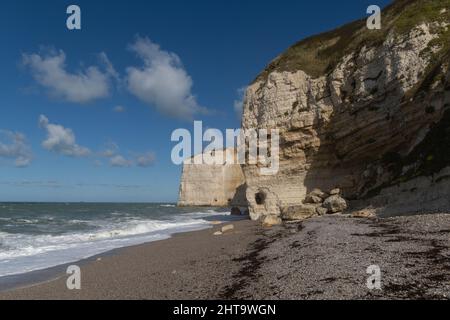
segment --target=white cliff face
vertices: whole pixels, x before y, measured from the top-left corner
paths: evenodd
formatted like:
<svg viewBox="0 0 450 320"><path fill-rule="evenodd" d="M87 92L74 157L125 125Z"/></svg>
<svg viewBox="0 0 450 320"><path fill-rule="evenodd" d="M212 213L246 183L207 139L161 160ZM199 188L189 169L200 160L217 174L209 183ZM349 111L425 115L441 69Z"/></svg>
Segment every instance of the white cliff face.
<svg viewBox="0 0 450 320"><path fill-rule="evenodd" d="M179 193L179 206L215 206L219 207L238 206L247 206L245 198L245 179L241 168L239 164L217 164L211 165L205 164L196 164L196 159L205 155L198 155L192 159L188 159L184 164ZM223 152L217 152L218 157ZM231 152L234 150L227 149ZM202 161L197 162L202 163Z"/></svg>
<svg viewBox="0 0 450 320"><path fill-rule="evenodd" d="M252 218L257 220L266 215L279 216L283 208L302 205L306 194L316 188L327 191L339 186L347 198L358 199L367 195L375 189L392 183L399 175L398 171L406 168L392 168L398 164L390 162L390 156L407 157L424 141L434 124L443 118L445 106L449 104L448 81L431 79L430 88L422 88L430 75L431 55L424 53L436 50L429 43L438 36L431 31L434 27L424 23L411 30L407 36L398 37L393 33L389 34L382 44L375 47L364 46L359 50L347 55L325 76L314 78L300 70L295 72L282 72L274 71L251 85L247 90L242 123L244 128L280 129L280 169L278 174L273 176L261 176L256 165L244 165L243 169L248 188L246 192ZM442 64L436 73L448 75L448 64Z"/></svg>

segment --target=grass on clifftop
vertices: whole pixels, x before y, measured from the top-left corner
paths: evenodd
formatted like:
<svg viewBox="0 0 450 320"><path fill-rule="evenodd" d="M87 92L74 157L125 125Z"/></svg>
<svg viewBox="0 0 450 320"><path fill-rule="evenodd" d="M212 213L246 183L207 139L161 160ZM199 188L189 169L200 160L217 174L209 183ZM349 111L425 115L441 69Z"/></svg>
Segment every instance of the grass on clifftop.
<svg viewBox="0 0 450 320"><path fill-rule="evenodd" d="M343 26L335 30L307 38L297 43L270 63L268 67L259 75L255 81L266 79L269 73L276 71L282 72L287 71L293 72L301 70L315 78L325 75L331 71L346 54L360 49L365 45L369 47L380 45L385 39L388 33L393 31L399 36L406 34L417 25L426 22L450 22L450 0L397 0L383 10L381 18L382 30L369 30L366 26L366 18ZM441 32L440 37L434 40L432 44L439 47L441 52L446 52L449 46L449 32Z"/></svg>

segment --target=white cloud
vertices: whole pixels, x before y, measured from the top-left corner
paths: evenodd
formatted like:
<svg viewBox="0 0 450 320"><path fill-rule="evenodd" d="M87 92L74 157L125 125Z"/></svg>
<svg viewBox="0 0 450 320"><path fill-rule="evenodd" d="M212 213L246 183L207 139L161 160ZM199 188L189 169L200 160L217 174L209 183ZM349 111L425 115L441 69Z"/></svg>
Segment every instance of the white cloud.
<svg viewBox="0 0 450 320"><path fill-rule="evenodd" d="M5 130L0 130L0 157L4 158L8 158L15 159L14 163L16 167L25 167L29 166L32 160L32 156L31 149L28 144L25 137L22 133Z"/></svg>
<svg viewBox="0 0 450 320"><path fill-rule="evenodd" d="M51 124L46 116L41 115L39 119L39 125L47 131L47 138L42 142L42 146L47 150L64 155L74 157L82 157L87 156L91 153L89 149L78 145L74 134L72 130L56 124Z"/></svg>
<svg viewBox="0 0 450 320"><path fill-rule="evenodd" d="M128 167L132 166L133 162L130 160L124 158L123 156L119 155L114 155L110 160L110 162L111 166L116 167Z"/></svg>
<svg viewBox="0 0 450 320"><path fill-rule="evenodd" d="M105 147L100 153L100 156L108 158L110 158L117 154L119 148L117 144L113 142L108 142Z"/></svg>
<svg viewBox="0 0 450 320"><path fill-rule="evenodd" d="M115 106L113 109L114 112L118 113L122 113L126 111L126 108L122 106L118 105L120 106Z"/></svg>
<svg viewBox="0 0 450 320"><path fill-rule="evenodd" d="M148 153L138 156L136 160L138 166L143 167L148 167L152 165L155 162L156 158L155 154L152 152L148 152Z"/></svg>
<svg viewBox="0 0 450 320"><path fill-rule="evenodd" d="M115 69L113 65L105 52L101 52L99 55L100 60L103 64L105 66L106 72L107 74L113 78L120 84L122 80L121 79L120 75Z"/></svg>
<svg viewBox="0 0 450 320"><path fill-rule="evenodd" d="M207 109L198 104L195 97L191 92L193 82L191 78L183 67L180 59L176 54L162 50L158 44L154 43L149 38L142 38L138 37L135 42L129 47L143 60L144 64L141 68L131 67L127 68L127 82L128 90L142 101L153 106L160 112L166 115L176 118L189 120L193 118L194 114L202 113L206 113Z"/></svg>
<svg viewBox="0 0 450 320"><path fill-rule="evenodd" d="M141 167L149 167L155 162L156 158L155 154L152 152L150 152L139 154L131 152L129 157L127 158L122 155L121 154L119 146L113 142L108 142L103 149L103 150L98 153L98 156L109 159L110 165L114 167L130 167L135 165Z"/></svg>
<svg viewBox="0 0 450 320"><path fill-rule="evenodd" d="M67 72L65 63L66 55L61 49L59 52L51 52L45 55L37 54L24 54L22 60L24 65L29 68L35 80L42 86L47 89L50 95L74 103L86 103L96 99L105 97L109 95L109 80L110 76L114 76L113 69L104 73L100 71L97 67L91 66L76 73ZM107 58L105 54L103 58Z"/></svg>

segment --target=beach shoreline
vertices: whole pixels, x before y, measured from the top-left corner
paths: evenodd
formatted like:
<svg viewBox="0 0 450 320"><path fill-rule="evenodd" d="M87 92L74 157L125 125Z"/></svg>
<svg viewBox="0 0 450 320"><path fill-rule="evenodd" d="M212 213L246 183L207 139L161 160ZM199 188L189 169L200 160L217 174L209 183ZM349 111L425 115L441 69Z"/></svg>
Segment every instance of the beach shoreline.
<svg viewBox="0 0 450 320"><path fill-rule="evenodd" d="M122 247L118 247L95 255L69 262L60 264L42 269L34 270L17 274L2 276L0 278L0 293L33 287L50 282L55 281L63 277L67 277L66 271L69 266L76 265L81 267L85 265L102 259L109 256L120 255L121 251L130 248L138 246L147 245L157 242L166 240L183 235L185 233L203 231L217 227L219 228L224 225L231 223L235 223L246 218L233 217L228 221L214 221L207 225L189 230L177 232L170 234L166 237L161 239L146 242Z"/></svg>
<svg viewBox="0 0 450 320"><path fill-rule="evenodd" d="M259 300L296 299L450 299L450 214L429 215L374 219L357 219L335 216L316 218L302 222L267 228L255 222L247 220L231 222L235 229L222 235L213 235L222 225L209 229L178 234L168 239L114 250L80 262L82 290L68 290L65 283L68 276L63 273L56 279L0 293L0 299L148 299L152 300L167 299L181 300L186 299L255 299ZM366 285L368 275L366 271L369 265L379 265L382 273L382 290L369 290Z"/></svg>

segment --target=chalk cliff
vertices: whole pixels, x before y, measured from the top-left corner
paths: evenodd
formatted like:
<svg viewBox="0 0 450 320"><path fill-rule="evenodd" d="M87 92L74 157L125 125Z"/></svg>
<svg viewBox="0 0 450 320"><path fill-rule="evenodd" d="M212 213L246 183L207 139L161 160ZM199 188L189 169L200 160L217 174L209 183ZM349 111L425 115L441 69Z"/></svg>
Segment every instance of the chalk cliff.
<svg viewBox="0 0 450 320"><path fill-rule="evenodd" d="M382 12L382 30L368 30L365 21L357 21L333 31L303 40L275 59L247 89L242 122L244 129L255 128L280 129L280 172L275 176L261 176L257 165L243 165L247 188L246 192L252 218L277 217L285 210L302 206L308 193L317 188L326 191L340 187L345 198L352 200L352 208L373 206L382 214L450 210L450 99L449 46L450 1L446 0L396 1Z"/></svg>
<svg viewBox="0 0 450 320"><path fill-rule="evenodd" d="M262 176L257 165L242 165L245 180L238 173L239 169L233 167L231 175L219 173L225 169L204 167L190 168L185 166L181 188L180 204L228 204L233 192L227 188L235 186L242 192L246 184L246 198L252 218L276 222L284 214L295 217L314 212L306 202L318 198L310 193L318 194L338 188L341 195L350 202L350 209L371 208L381 215L438 211L449 212L450 208L450 0L396 0L382 12L382 30L368 30L365 20L353 22L333 31L308 38L296 44L275 59L247 89L242 120L243 129L280 129L280 169L277 175ZM223 183L224 176L233 176L231 183ZM346 206L341 199L334 196L336 201Z"/></svg>
<svg viewBox="0 0 450 320"><path fill-rule="evenodd" d="M212 156L207 154L197 155L192 158L186 160L183 169L180 187L178 206L216 206L220 207L233 206L247 207L247 202L245 196L245 179L241 167L235 160L236 154L233 149L227 149L223 152L221 151L213 155L225 160L226 156L225 152L229 152L233 157L234 164L229 164L225 163L221 164L210 165L203 163L203 159L197 159L200 157Z"/></svg>

